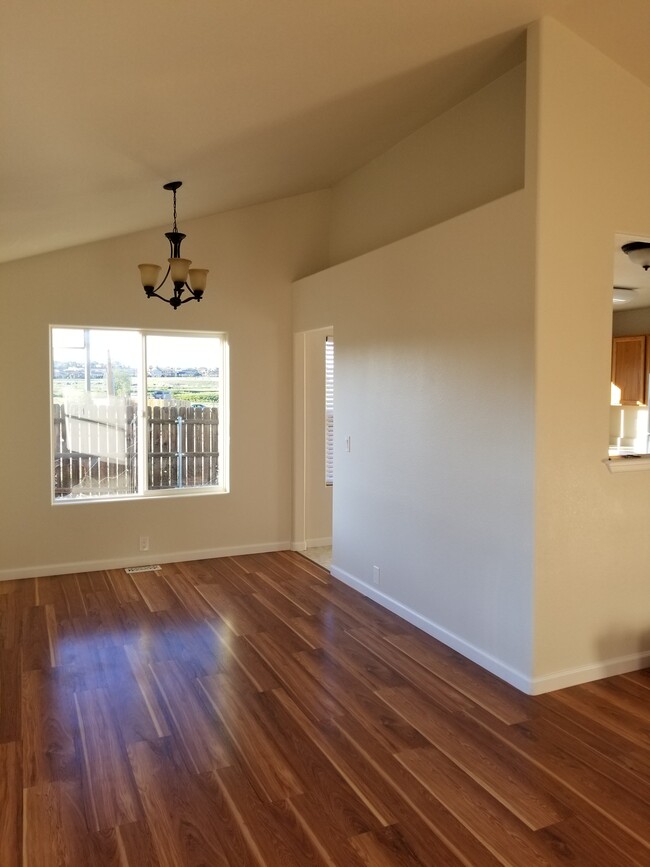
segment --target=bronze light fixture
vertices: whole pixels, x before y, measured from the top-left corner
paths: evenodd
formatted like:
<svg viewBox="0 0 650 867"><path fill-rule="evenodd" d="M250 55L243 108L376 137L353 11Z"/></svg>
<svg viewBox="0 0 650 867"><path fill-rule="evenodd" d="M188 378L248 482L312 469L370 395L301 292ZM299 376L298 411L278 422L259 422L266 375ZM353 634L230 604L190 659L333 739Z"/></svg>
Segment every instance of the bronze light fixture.
<svg viewBox="0 0 650 867"><path fill-rule="evenodd" d="M650 243L637 241L624 244L622 247L622 251L627 254L631 261L639 265L646 271L650 268Z"/></svg>
<svg viewBox="0 0 650 867"><path fill-rule="evenodd" d="M178 231L177 224L176 192L182 185L182 181L174 181L165 184L163 188L173 192L173 230L164 234L170 245L170 256L166 273L161 282L157 283L162 268L158 265L152 264L139 264L139 268L143 287L148 298L157 298L170 304L176 310L180 305L192 300L200 301L205 290L207 279L208 269L190 268L191 261L181 257L181 244L186 235ZM174 287L173 294L169 299L158 293L170 275ZM186 290L189 294L183 297Z"/></svg>

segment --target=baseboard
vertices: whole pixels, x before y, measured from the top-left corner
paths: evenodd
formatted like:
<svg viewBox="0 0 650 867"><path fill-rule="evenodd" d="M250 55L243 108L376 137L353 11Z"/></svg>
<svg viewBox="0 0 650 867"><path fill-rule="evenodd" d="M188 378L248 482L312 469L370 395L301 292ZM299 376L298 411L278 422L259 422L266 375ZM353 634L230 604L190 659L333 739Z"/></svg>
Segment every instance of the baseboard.
<svg viewBox="0 0 650 867"><path fill-rule="evenodd" d="M72 573L97 571L152 564L160 564L178 562L287 550L292 546L288 541L281 541L200 550L169 552L164 554L153 552L142 553L132 556L126 556L104 560L78 561L0 570L0 581L68 574Z"/></svg>
<svg viewBox="0 0 650 867"><path fill-rule="evenodd" d="M509 666L372 586L365 583L333 564L330 571L332 576L391 611L403 619L452 648L521 691L531 695L535 695L637 670L650 666L650 651L635 653L532 678ZM97 571L152 564L161 564L286 550L303 551L309 546L304 543L283 541L161 554L149 552L127 557L104 560L79 561L0 570L0 581ZM320 547L328 541L316 540L320 543L308 547Z"/></svg>
<svg viewBox="0 0 650 867"><path fill-rule="evenodd" d="M650 666L650 650L600 661L587 665L532 678L505 664L384 593L333 565L329 571L334 577L396 614L408 622L457 651L466 657L526 694L536 695L641 669Z"/></svg>
<svg viewBox="0 0 650 867"><path fill-rule="evenodd" d="M322 537L324 538L308 539L306 541L306 547L307 549L315 547L326 547L332 545L332 537Z"/></svg>
<svg viewBox="0 0 650 867"><path fill-rule="evenodd" d="M650 666L650 651L636 653L609 659L583 666L564 670L547 675L533 678L531 684L531 694L536 695L593 681L642 669Z"/></svg>
<svg viewBox="0 0 650 867"><path fill-rule="evenodd" d="M301 552L313 547L326 547L332 545L332 537L322 537L324 538L309 539L297 541L292 541L290 548L293 551L297 551Z"/></svg>
<svg viewBox="0 0 650 867"><path fill-rule="evenodd" d="M400 617L463 655L521 691L530 694L533 684L525 674L507 665L500 660L486 653L463 639L370 585L363 582L336 566L332 566L330 572L336 578L396 614Z"/></svg>

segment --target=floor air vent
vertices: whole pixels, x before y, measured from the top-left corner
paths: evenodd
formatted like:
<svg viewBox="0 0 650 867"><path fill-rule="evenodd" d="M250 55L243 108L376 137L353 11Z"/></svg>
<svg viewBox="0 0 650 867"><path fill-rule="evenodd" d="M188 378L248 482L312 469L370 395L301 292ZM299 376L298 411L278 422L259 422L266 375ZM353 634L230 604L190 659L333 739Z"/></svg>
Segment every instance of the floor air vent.
<svg viewBox="0 0 650 867"><path fill-rule="evenodd" d="M161 571L161 565L146 565L144 566L124 568L126 569L124 571L130 574L144 572Z"/></svg>

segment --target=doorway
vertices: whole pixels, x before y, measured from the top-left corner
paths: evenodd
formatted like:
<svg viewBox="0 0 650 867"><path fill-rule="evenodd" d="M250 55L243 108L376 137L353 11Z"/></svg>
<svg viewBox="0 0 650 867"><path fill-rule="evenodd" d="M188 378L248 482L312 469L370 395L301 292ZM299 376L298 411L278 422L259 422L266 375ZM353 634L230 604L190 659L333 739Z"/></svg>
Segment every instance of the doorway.
<svg viewBox="0 0 650 867"><path fill-rule="evenodd" d="M333 481L332 477L333 417L332 406L333 380L333 329L330 327L294 334L294 497L292 547L329 569L331 561Z"/></svg>

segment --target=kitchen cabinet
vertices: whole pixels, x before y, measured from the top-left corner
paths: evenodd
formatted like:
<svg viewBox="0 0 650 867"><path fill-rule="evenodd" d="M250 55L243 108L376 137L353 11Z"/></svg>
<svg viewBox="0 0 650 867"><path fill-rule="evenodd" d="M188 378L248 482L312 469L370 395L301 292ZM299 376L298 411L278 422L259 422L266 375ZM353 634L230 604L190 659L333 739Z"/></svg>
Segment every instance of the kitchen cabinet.
<svg viewBox="0 0 650 867"><path fill-rule="evenodd" d="M612 355L612 383L621 391L620 400L620 405L647 405L648 391L648 335L638 335L613 338Z"/></svg>

